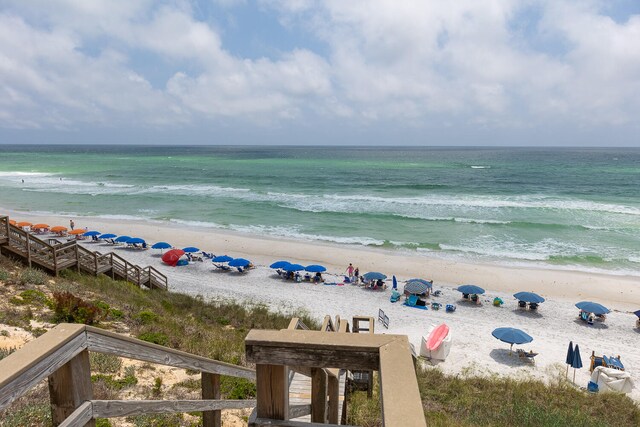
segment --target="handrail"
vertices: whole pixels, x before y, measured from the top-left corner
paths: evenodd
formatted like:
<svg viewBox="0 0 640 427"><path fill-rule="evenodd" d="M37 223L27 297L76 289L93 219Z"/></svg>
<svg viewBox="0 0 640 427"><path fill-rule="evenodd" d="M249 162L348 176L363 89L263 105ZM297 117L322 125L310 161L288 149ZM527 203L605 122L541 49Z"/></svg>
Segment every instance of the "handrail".
<svg viewBox="0 0 640 427"><path fill-rule="evenodd" d="M256 363L258 399L256 417L273 421L271 425L296 425L289 422L283 424L280 420L285 420L282 409L287 407L286 394L271 393L270 390L278 391L284 387L280 367L299 366L311 368L338 367L349 369L370 369L379 371L383 426L425 427L426 424L409 342L405 335L343 334L328 334L321 331L289 330L272 331L255 329L250 331L245 340L246 356L248 361Z"/></svg>
<svg viewBox="0 0 640 427"><path fill-rule="evenodd" d="M49 377L52 406L59 393L71 393L76 381L72 375L90 375L87 357L85 370L79 369L78 357L89 351L103 353L143 361L199 371L206 375L225 375L254 380L256 375L254 370L183 352L89 326L76 324L60 324L46 333L0 361L0 410L5 408L45 378ZM101 417L107 418L148 413L164 413L202 411L254 407L257 403L253 400L220 400L213 396L208 396L205 400L203 387L203 400L151 401L124 401L112 400L108 401L92 400L88 391L89 398L77 403L74 411L66 416L66 420L53 420L61 425L84 425L90 413L90 419ZM51 387L51 381L62 381L57 375L58 370L69 365L71 380L63 376L64 380L72 382L66 386L71 389ZM80 380L91 381L88 377Z"/></svg>
<svg viewBox="0 0 640 427"><path fill-rule="evenodd" d="M127 280L139 286L144 285L150 288L157 288L168 289L168 278L158 270L150 266L144 268L131 263L113 252L103 254L97 251L92 251L79 245L77 239L54 245L48 243L16 226L10 224L8 216L0 216L0 237L6 237L10 249L26 259L26 263L30 266L35 263L51 271L56 275L60 269L70 267L74 265L78 268L97 275L107 271L109 267Z"/></svg>

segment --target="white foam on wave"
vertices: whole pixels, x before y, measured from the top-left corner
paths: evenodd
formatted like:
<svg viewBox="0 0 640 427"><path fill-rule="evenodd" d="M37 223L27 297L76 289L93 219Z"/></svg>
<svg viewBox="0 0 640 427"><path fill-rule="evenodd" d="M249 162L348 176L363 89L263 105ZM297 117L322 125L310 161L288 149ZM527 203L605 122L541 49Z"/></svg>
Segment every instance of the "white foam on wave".
<svg viewBox="0 0 640 427"><path fill-rule="evenodd" d="M37 177L48 176L52 176L55 174L40 172L35 172L13 171L0 171L0 178L18 178L22 179L25 177Z"/></svg>
<svg viewBox="0 0 640 427"><path fill-rule="evenodd" d="M472 165L471 168L474 169L489 169L492 167L490 166L486 166Z"/></svg>
<svg viewBox="0 0 640 427"><path fill-rule="evenodd" d="M324 241L345 244L353 244L365 246L382 246L385 241L368 237L348 236L335 236L316 234L305 233L300 231L301 226L289 226L285 227L281 226L249 225L230 225L230 229L241 232L289 238L308 241Z"/></svg>

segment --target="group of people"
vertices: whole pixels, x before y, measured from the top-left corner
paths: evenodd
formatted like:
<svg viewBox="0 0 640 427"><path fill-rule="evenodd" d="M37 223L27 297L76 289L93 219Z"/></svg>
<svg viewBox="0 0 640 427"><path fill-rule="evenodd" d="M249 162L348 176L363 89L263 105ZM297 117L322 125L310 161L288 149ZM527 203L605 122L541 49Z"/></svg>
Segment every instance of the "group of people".
<svg viewBox="0 0 640 427"><path fill-rule="evenodd" d="M346 273L350 283L353 283L358 284L361 279L362 281L362 277L360 276L359 269L358 267L354 267L352 263L349 263L348 267L346 268L345 273Z"/></svg>

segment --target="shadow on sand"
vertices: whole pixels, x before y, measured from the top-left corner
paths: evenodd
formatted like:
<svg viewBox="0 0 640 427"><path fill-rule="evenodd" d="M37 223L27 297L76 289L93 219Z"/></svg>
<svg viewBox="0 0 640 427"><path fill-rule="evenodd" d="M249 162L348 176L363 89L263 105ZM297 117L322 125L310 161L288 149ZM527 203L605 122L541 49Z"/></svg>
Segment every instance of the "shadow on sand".
<svg viewBox="0 0 640 427"><path fill-rule="evenodd" d="M603 322L597 320L591 325L590 325L585 321L579 318L577 318L573 321L577 324L583 325L586 327L598 329L607 329L609 328L607 324Z"/></svg>
<svg viewBox="0 0 640 427"><path fill-rule="evenodd" d="M490 357L497 362L504 365L513 367L524 366L528 366L530 365L527 361L520 358L516 352L514 347L513 353L508 349L499 348L501 349L493 349L490 353Z"/></svg>
<svg viewBox="0 0 640 427"><path fill-rule="evenodd" d="M539 319L544 317L539 311L535 310L525 310L518 308L516 308L512 310L513 313L520 316L535 319Z"/></svg>

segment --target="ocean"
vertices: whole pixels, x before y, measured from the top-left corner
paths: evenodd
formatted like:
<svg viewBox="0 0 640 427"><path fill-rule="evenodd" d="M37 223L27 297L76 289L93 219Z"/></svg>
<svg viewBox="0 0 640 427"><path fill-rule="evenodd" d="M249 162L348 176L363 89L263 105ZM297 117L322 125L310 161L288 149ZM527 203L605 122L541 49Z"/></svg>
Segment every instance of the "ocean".
<svg viewBox="0 0 640 427"><path fill-rule="evenodd" d="M231 230L254 234L382 248L433 257L590 271L640 275L640 149L592 148L299 147L223 146L158 147L90 146L0 146L0 208L75 217L93 216L126 220L135 219Z"/></svg>

